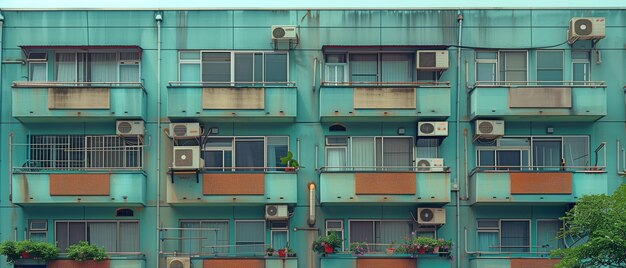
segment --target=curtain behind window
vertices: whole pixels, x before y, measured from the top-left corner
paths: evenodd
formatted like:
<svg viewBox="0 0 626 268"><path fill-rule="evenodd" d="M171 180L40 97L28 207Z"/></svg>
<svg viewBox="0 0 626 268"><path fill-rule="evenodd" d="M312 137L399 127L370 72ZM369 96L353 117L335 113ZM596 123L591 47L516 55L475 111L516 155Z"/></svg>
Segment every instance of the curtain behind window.
<svg viewBox="0 0 626 268"><path fill-rule="evenodd" d="M529 221L501 221L501 243L503 252L528 252L530 243L529 225Z"/></svg>
<svg viewBox="0 0 626 268"><path fill-rule="evenodd" d="M265 236L264 221L239 221L235 223L236 230L235 231L236 235L236 239L235 244L237 245L236 249L237 253L250 254L258 253L262 254L265 250L264 244L265 242Z"/></svg>
<svg viewBox="0 0 626 268"><path fill-rule="evenodd" d="M116 243L117 241L117 222L104 222L102 223L88 223L89 235L89 240L90 244L96 245L100 247L104 247L107 252L118 252Z"/></svg>
<svg viewBox="0 0 626 268"><path fill-rule="evenodd" d="M119 240L120 238L119 244L120 248L119 249L120 252L140 252L140 239L139 235L140 233L139 226L139 222L120 222L119 225Z"/></svg>
<svg viewBox="0 0 626 268"><path fill-rule="evenodd" d="M480 252L498 252L501 250L497 247L499 246L499 241L498 234L500 234L496 231L491 231L493 232L478 232L477 237L477 250ZM507 250L502 250L505 251Z"/></svg>
<svg viewBox="0 0 626 268"><path fill-rule="evenodd" d="M395 221L381 221L383 222L378 222L379 226L378 231L378 235L379 239L376 243L384 244L375 248L374 250L379 252L383 252L389 246L385 244L400 243L406 237L410 237L413 227L411 222ZM372 250L372 248L369 249Z"/></svg>
<svg viewBox="0 0 626 268"><path fill-rule="evenodd" d="M350 230L350 243L361 242L371 243L375 243L374 230L374 221L351 221L349 226Z"/></svg>
<svg viewBox="0 0 626 268"><path fill-rule="evenodd" d="M264 167L264 140L249 140L241 139L243 140L235 139L235 155L236 167ZM245 171L261 170L263 169L245 169L241 171Z"/></svg>
<svg viewBox="0 0 626 268"><path fill-rule="evenodd" d="M382 149L382 163L377 164L381 166L391 167L395 166L402 167L408 167L412 166L413 162L412 156L413 154L412 150L413 146L412 144L412 140L408 138L383 138L382 141L383 144Z"/></svg>
<svg viewBox="0 0 626 268"><path fill-rule="evenodd" d="M347 164L346 153L346 149L344 148L338 147L328 147L326 148L327 156L326 160L327 162L327 166L332 167L345 167ZM339 168L330 168L326 170L333 171L338 171L343 170L345 169Z"/></svg>
<svg viewBox="0 0 626 268"><path fill-rule="evenodd" d="M76 82L76 53L57 53L56 56L56 81L61 82Z"/></svg>
<svg viewBox="0 0 626 268"><path fill-rule="evenodd" d="M91 73L90 82L113 82L118 80L116 75L117 69L117 58L116 53L90 53L90 65Z"/></svg>
<svg viewBox="0 0 626 268"><path fill-rule="evenodd" d="M382 54L382 65L381 63L382 82L409 82L413 81L413 71L412 64L413 58L416 54Z"/></svg>
<svg viewBox="0 0 626 268"><path fill-rule="evenodd" d="M351 82L378 82L378 54L350 54L350 68Z"/></svg>
<svg viewBox="0 0 626 268"><path fill-rule="evenodd" d="M211 254L219 253L222 254L227 254L229 251L230 240L229 223L227 222L202 222L202 228L213 229L217 230L205 230L201 231L203 239L201 245L202 245L201 252L207 252Z"/></svg>
<svg viewBox="0 0 626 268"><path fill-rule="evenodd" d="M537 222L537 245L541 247L538 251L547 252L556 249L560 248L564 248L563 240L556 238L559 230L562 226L562 222L557 220L542 220Z"/></svg>
<svg viewBox="0 0 626 268"><path fill-rule="evenodd" d="M375 166L374 138L370 137L351 137L352 147L352 166L359 170L374 170L370 168L357 168L360 167L370 167Z"/></svg>
<svg viewBox="0 0 626 268"><path fill-rule="evenodd" d="M46 81L47 65L46 63L40 63L31 63L29 64L30 70L29 77L29 81L35 81L37 82Z"/></svg>
<svg viewBox="0 0 626 268"><path fill-rule="evenodd" d="M274 230L272 233L272 247L277 250L285 248L287 245L287 230L283 231L278 231Z"/></svg>
<svg viewBox="0 0 626 268"><path fill-rule="evenodd" d="M191 254L197 254L201 252L201 240L195 238L201 237L201 232L198 230L180 230L180 239L181 237L180 244L181 252ZM200 222L181 222L180 225L181 228L200 228Z"/></svg>

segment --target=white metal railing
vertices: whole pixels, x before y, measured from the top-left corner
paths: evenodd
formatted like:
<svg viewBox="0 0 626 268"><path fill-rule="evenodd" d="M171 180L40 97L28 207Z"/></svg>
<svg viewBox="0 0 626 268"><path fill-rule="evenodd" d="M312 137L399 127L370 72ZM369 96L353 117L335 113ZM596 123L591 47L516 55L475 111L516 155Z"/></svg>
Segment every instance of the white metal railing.
<svg viewBox="0 0 626 268"><path fill-rule="evenodd" d="M543 87L593 87L591 88L600 87L606 87L606 83L603 81L476 81L472 88L481 87Z"/></svg>
<svg viewBox="0 0 626 268"><path fill-rule="evenodd" d="M181 81L169 81L167 86L176 87L218 87L222 86L231 87L295 87L296 83L294 82L258 82L260 81L252 82L254 81L248 82L243 82L239 81L235 82L215 82Z"/></svg>
<svg viewBox="0 0 626 268"><path fill-rule="evenodd" d="M45 170L53 171L90 170L141 170L143 166L143 137L139 136L133 137L121 137L113 135L83 136L79 135L30 135L27 144L11 144L11 150L14 155L24 154L26 159L17 166L12 167L14 172L39 172Z"/></svg>
<svg viewBox="0 0 626 268"><path fill-rule="evenodd" d="M203 171L224 173L229 172L236 172L243 173L248 172L252 173L257 172L270 172L275 171L279 172L283 171L288 172L294 172L298 171L300 167L296 168L290 167L269 167L263 166L265 167L203 167L201 168Z"/></svg>
<svg viewBox="0 0 626 268"><path fill-rule="evenodd" d="M159 228L160 232L160 238L161 248L166 250L159 253L163 255L191 255L198 256L202 255L209 256L261 256L265 255L265 250L271 245L264 242L260 243L246 244L242 244L220 243L217 233L221 230L218 228L192 228ZM167 236L171 233L174 235Z"/></svg>
<svg viewBox="0 0 626 268"><path fill-rule="evenodd" d="M449 172L449 166L322 166L320 168L320 172L382 172L380 173L389 172L413 172L418 173L425 172L423 173L436 172Z"/></svg>
<svg viewBox="0 0 626 268"><path fill-rule="evenodd" d="M119 87L144 88L142 82L46 82L24 81L14 81L11 86L17 88L26 87L30 88L35 87L96 87Z"/></svg>
<svg viewBox="0 0 626 268"><path fill-rule="evenodd" d="M413 87L447 87L451 86L449 81L443 82L340 82L326 81L322 81L320 86L390 86Z"/></svg>

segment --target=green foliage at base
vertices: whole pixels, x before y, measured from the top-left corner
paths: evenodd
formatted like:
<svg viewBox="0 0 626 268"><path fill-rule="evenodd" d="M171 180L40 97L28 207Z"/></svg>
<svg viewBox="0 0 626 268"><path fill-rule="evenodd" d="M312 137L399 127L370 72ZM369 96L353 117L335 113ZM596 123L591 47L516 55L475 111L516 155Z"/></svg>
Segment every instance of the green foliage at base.
<svg viewBox="0 0 626 268"><path fill-rule="evenodd" d="M45 262L52 260L57 258L59 250L55 245L49 243L43 242L34 242L30 240L26 240L24 241L5 241L0 244L0 255L5 255L7 258L7 262L13 263L17 260L22 259L23 256L27 256L28 258L41 260Z"/></svg>
<svg viewBox="0 0 626 268"><path fill-rule="evenodd" d="M67 249L68 257L74 260L79 261L84 261L91 260L100 261L104 260L108 257L104 248L89 244L89 243L84 241L80 241L79 243L72 245Z"/></svg>

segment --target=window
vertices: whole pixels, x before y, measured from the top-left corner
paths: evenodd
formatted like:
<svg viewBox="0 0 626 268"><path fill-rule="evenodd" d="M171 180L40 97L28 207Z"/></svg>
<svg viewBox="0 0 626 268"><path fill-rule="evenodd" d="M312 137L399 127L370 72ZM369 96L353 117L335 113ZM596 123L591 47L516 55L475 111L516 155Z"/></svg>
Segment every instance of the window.
<svg viewBox="0 0 626 268"><path fill-rule="evenodd" d="M264 167L270 167L270 170L280 170L276 167L286 167L281 163L280 158L286 156L289 149L289 138L285 136L272 136L270 137L209 137L203 147L203 158L205 161L205 166L211 170L218 171L237 170L238 167L241 171L261 171L268 170Z"/></svg>
<svg viewBox="0 0 626 268"><path fill-rule="evenodd" d="M347 63L345 54L326 54L326 67L325 80L327 83L336 84L346 82L348 81L347 76Z"/></svg>
<svg viewBox="0 0 626 268"><path fill-rule="evenodd" d="M590 61L591 57L589 51L578 51L574 50L572 53L572 76L573 74L572 80L577 82L581 82L590 81L590 74L591 76L590 68L591 66Z"/></svg>
<svg viewBox="0 0 626 268"><path fill-rule="evenodd" d="M383 221L377 220L350 220L349 223L349 243L364 242L369 244L369 252L384 252L388 245L402 241L406 237L410 237L415 226L413 221L402 221L400 220L396 221L388 220Z"/></svg>
<svg viewBox="0 0 626 268"><path fill-rule="evenodd" d="M45 220L30 220L29 223L29 236L28 234L29 239L38 242L48 242L47 240L48 226L48 222Z"/></svg>
<svg viewBox="0 0 626 268"><path fill-rule="evenodd" d="M544 85L549 85L562 84L563 78L563 51L557 50L558 51L542 50L538 50L537 53L537 80L539 84Z"/></svg>
<svg viewBox="0 0 626 268"><path fill-rule="evenodd" d="M437 158L438 156L438 152L437 152L439 141L437 138L423 138L421 137L417 139L416 144L416 157L419 158Z"/></svg>
<svg viewBox="0 0 626 268"><path fill-rule="evenodd" d="M230 238L229 225L229 221L184 220L180 222L180 227L183 228L180 232L180 250L182 253L193 254L213 254L224 255L229 252Z"/></svg>
<svg viewBox="0 0 626 268"><path fill-rule="evenodd" d="M48 80L48 64L47 53L43 52L29 52L27 59L29 70L28 80L35 82L44 82Z"/></svg>
<svg viewBox="0 0 626 268"><path fill-rule="evenodd" d="M140 56L139 52L75 52L69 51L67 52L57 52L55 55L55 81L62 82L140 82Z"/></svg>
<svg viewBox="0 0 626 268"><path fill-rule="evenodd" d="M557 219L548 219L546 220L537 220L537 246L540 247L537 251L548 252L554 249L560 249L565 247L563 239L557 239L558 232L563 226L563 222Z"/></svg>
<svg viewBox="0 0 626 268"><path fill-rule="evenodd" d="M265 251L265 221L261 220L248 220L244 221L242 220L240 221L235 221L235 240L236 252L242 254L263 254Z"/></svg>
<svg viewBox="0 0 626 268"><path fill-rule="evenodd" d="M140 233L138 221L57 221L55 224L55 238L61 252L65 252L66 248L81 241L86 241L97 246L104 247L107 252L140 252L139 242L140 240L139 233Z"/></svg>
<svg viewBox="0 0 626 268"><path fill-rule="evenodd" d="M410 137L349 137L349 144L327 144L334 137L327 137L326 156L326 165L330 167L340 167L349 166L359 170L372 170L376 167L398 167L392 170L411 168L414 160L413 151L413 139ZM347 153L350 152L349 159ZM329 169L332 170L341 170L339 169Z"/></svg>
<svg viewBox="0 0 626 268"><path fill-rule="evenodd" d="M530 246L530 220L514 220L504 219L500 220L496 219L483 219L477 221L477 250L480 252L529 252Z"/></svg>
<svg viewBox="0 0 626 268"><path fill-rule="evenodd" d="M288 82L288 54L284 52L240 52L218 51L214 52L210 51L179 51L179 80L183 82L201 82L214 83L215 85L237 83L237 85L262 85L268 83L283 83Z"/></svg>
<svg viewBox="0 0 626 268"><path fill-rule="evenodd" d="M271 229L270 232L270 239L271 239L270 243L272 248L277 249L282 249L287 247L289 243L288 221L271 221L270 224Z"/></svg>
<svg viewBox="0 0 626 268"><path fill-rule="evenodd" d="M526 170L532 167L532 170L551 171L563 170L568 167L575 169L580 169L590 165L589 141L589 136L535 136L533 137L505 137L498 140L494 143L483 146L478 143L477 156L477 162L479 167L483 170Z"/></svg>
<svg viewBox="0 0 626 268"><path fill-rule="evenodd" d="M349 54L350 80L352 82L409 82L413 81L413 76L414 72L413 63L415 57L415 53L368 53L356 54Z"/></svg>
<svg viewBox="0 0 626 268"><path fill-rule="evenodd" d="M523 81L527 81L527 51L500 51L499 53L500 81L515 82Z"/></svg>
<svg viewBox="0 0 626 268"><path fill-rule="evenodd" d="M343 220L326 220L325 226L326 228L326 235L329 235L334 234L341 239L342 243L341 245L341 249L343 252L344 245L343 240L344 242L344 231Z"/></svg>
<svg viewBox="0 0 626 268"><path fill-rule="evenodd" d="M29 142L26 146L28 147L29 156L24 166L30 169L56 169L60 170L79 169L118 168L122 169L135 168L142 168L142 163L143 149L142 140L137 137L120 137L112 135L91 136L73 135L33 135L28 138Z"/></svg>
<svg viewBox="0 0 626 268"><path fill-rule="evenodd" d="M493 51L476 51L475 55L476 61L476 82L493 82L497 81L497 52Z"/></svg>

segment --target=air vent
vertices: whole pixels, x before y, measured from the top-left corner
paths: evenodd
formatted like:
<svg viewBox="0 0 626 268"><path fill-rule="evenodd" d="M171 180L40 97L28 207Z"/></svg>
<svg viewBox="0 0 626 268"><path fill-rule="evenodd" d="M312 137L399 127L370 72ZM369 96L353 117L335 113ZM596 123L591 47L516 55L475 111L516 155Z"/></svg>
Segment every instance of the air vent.
<svg viewBox="0 0 626 268"><path fill-rule="evenodd" d="M191 170L200 168L200 161L199 146L175 146L173 149L173 164L172 169L187 169Z"/></svg>
<svg viewBox="0 0 626 268"><path fill-rule="evenodd" d="M486 121L484 122L480 122L480 124L478 126L479 132L486 134L490 134L493 133L493 124L490 122L486 122Z"/></svg>
<svg viewBox="0 0 626 268"><path fill-rule="evenodd" d="M175 124L173 131L174 131L174 135L179 137L182 136L186 136L187 130L187 125L183 124L177 124L176 126Z"/></svg>

